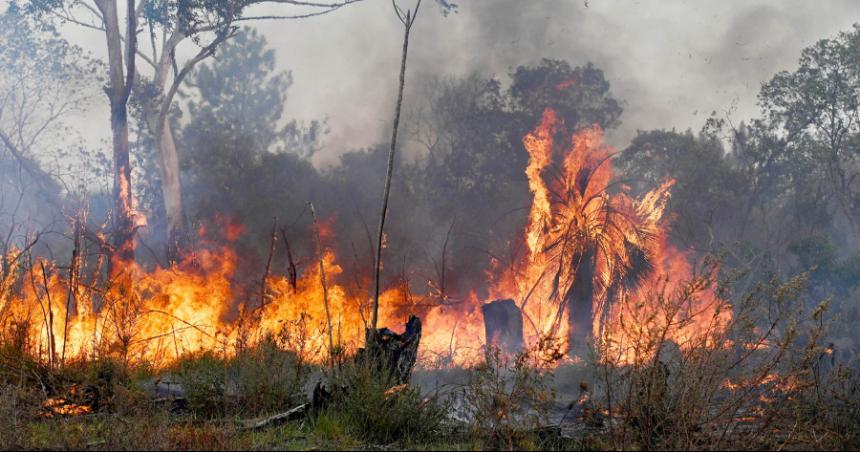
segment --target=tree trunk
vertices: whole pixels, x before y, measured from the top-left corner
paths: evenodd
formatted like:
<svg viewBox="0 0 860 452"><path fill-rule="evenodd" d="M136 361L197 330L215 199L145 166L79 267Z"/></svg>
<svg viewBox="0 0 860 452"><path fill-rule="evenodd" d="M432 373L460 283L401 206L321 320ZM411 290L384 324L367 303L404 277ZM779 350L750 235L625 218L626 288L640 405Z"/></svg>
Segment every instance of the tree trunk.
<svg viewBox="0 0 860 452"><path fill-rule="evenodd" d="M569 355L584 357L590 343L593 339L593 327L594 313L593 309L594 293L594 278L596 271L595 253L591 251L583 256L576 273L574 283L567 295L566 300L568 305L570 330L569 341Z"/></svg>
<svg viewBox="0 0 860 452"><path fill-rule="evenodd" d="M161 157L162 183L163 196L165 207L168 231L168 237L170 245L173 250L172 255L177 256L184 246L185 234L185 222L181 191L181 186L178 154L171 127L165 119L161 143L158 149Z"/></svg>
<svg viewBox="0 0 860 452"><path fill-rule="evenodd" d="M422 324L420 318L410 314L403 334L398 334L386 328L375 330L367 330L366 348L359 350L356 356L356 362L368 364L377 371L384 372L389 372L396 384L405 384L409 382L412 370L418 358L418 349L422 334Z"/></svg>
<svg viewBox="0 0 860 452"><path fill-rule="evenodd" d="M186 36L176 30L163 44L153 79L153 88L156 95L144 104L144 114L147 126L152 137L158 160L161 179L161 186L167 224L166 237L168 241L168 257L172 260L180 256L186 238L186 228L183 205L178 154L174 136L167 112L172 102L172 95L165 92L168 77L176 48Z"/></svg>
<svg viewBox="0 0 860 452"><path fill-rule="evenodd" d="M403 98L410 32L422 0L418 0L414 13L409 10L403 17L395 3L394 5L395 11L403 24L404 30L399 77L398 93L389 152L380 219L379 223L374 264L374 294L372 310L371 330L377 329L380 288L380 279L385 220L388 212L388 206L397 142Z"/></svg>
<svg viewBox="0 0 860 452"><path fill-rule="evenodd" d="M115 252L111 260L112 269L117 262L127 263L133 261L135 253L134 238L134 226L132 200L131 169L129 146L127 112L125 104L112 107L111 124L113 135L114 183L113 193L114 201L114 242Z"/></svg>
<svg viewBox="0 0 860 452"><path fill-rule="evenodd" d="M392 384L392 387L408 384L418 357L418 350L422 334L422 324L420 318L410 314L403 334L398 334L387 328L372 329L366 329L366 348L359 349L354 358L355 363L362 366L367 366L376 378L380 378ZM311 410L315 412L319 412L329 406L337 393L348 393L351 389L346 385L332 385L332 381L327 382L321 378L314 387L312 395Z"/></svg>
<svg viewBox="0 0 860 452"><path fill-rule="evenodd" d="M132 198L131 163L129 153L129 139L127 105L130 93L130 87L135 75L134 54L136 47L136 23L133 0L128 0L127 33L126 39L128 59L124 61L116 0L99 0L95 2L103 16L108 54L109 82L106 92L109 98L111 109L111 121L114 167L114 183L113 192L114 202L113 223L114 227L113 236L114 251L110 259L110 272L115 274L118 270L117 264L126 264L134 260L135 250L134 238L135 228L135 217Z"/></svg>
<svg viewBox="0 0 860 452"><path fill-rule="evenodd" d="M154 134L161 130L161 137L153 137L155 149L158 156L162 193L167 223L168 254L172 259L178 257L185 244L185 224L178 154L172 130L168 118L164 119L163 124L159 128L157 123L162 116L159 111L154 110L150 107L146 113L148 128Z"/></svg>
<svg viewBox="0 0 860 452"><path fill-rule="evenodd" d="M524 343L523 334L523 319L521 311L511 299L491 301L481 307L485 328L486 344L499 348L500 352L508 356L513 356L522 351Z"/></svg>

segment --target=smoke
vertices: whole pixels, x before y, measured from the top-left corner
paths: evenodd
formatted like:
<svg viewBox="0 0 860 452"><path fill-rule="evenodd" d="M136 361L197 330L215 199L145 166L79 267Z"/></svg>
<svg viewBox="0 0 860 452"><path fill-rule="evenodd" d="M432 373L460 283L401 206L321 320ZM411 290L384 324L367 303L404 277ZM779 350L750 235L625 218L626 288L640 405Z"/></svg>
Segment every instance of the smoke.
<svg viewBox="0 0 860 452"><path fill-rule="evenodd" d="M407 78L406 111L415 110L428 101L425 87L434 77L463 77L476 72L484 77L499 77L504 85L506 74L519 65L535 65L543 58L563 59L575 66L593 62L612 84L613 96L625 102L621 126L608 132L609 143L624 148L637 131L662 128L699 129L711 112L740 119L757 116L756 96L762 83L781 70L793 68L802 48L847 28L860 18L860 3L840 0L819 4L794 0L776 2L763 0L716 2L683 1L643 2L591 0L575 1L461 0L456 11L445 15L437 2L425 0L412 33ZM276 71L291 71L294 79L284 111L284 121L325 119L329 130L312 162L320 168L336 164L347 151L386 144L393 113L403 29L387 0L366 0L325 15L307 19L252 22L276 53ZM292 194L297 206L314 197L330 197L332 210L347 216L361 210L364 222L373 224L379 193L375 185L384 166L372 166L356 171L345 185L356 189L322 196L308 185ZM91 149L105 149L109 140L107 99L100 93L91 93L92 108L82 109L69 125L83 135ZM419 235L431 244L416 254L438 254L450 223L428 213L410 220L433 230ZM63 35L98 57L104 46L101 33L70 25L62 29ZM253 10L254 15L283 13L283 5ZM355 202L346 213L333 208L346 198ZM265 214L258 229L268 231L271 214ZM404 149L416 148L405 132ZM406 9L410 0L397 0ZM287 203L271 201L285 210ZM194 47L180 49L187 55Z"/></svg>
<svg viewBox="0 0 860 452"><path fill-rule="evenodd" d="M681 0L659 2L591 0L585 1L563 0L529 1L507 0L472 0L459 2L456 11L445 15L436 2L425 0L412 33L407 80L406 109L420 103L419 88L431 76L462 76L475 72L488 76L506 74L513 66L534 64L544 57L565 59L575 66L590 61L605 71L616 97L627 101L622 125L608 136L611 143L622 148L637 131L657 128L698 129L709 114L730 112L740 119L756 114L756 97L760 84L778 71L794 67L801 49L822 38L832 36L860 19L860 3L844 0L817 2L764 0L709 2ZM367 0L325 15L308 19L248 22L257 27L276 51L278 70L292 70L295 80L284 117L307 121L327 118L331 131L314 162L324 166L335 162L338 154L386 141L385 129L390 126L397 80L402 30L389 1ZM105 97L96 94L94 105L71 123L84 134L92 147L103 146L109 135L103 124L108 111ZM98 56L104 39L100 33L71 25L63 28L63 35ZM284 13L281 5L254 9L258 15ZM404 7L410 2L398 0Z"/></svg>
<svg viewBox="0 0 860 452"><path fill-rule="evenodd" d="M855 2L749 1L703 2L550 1L484 0L460 2L457 13L443 15L433 2L425 1L412 34L409 62L407 108L421 101L414 94L426 75L460 76L475 72L490 75L504 75L514 66L537 63L543 57L566 59L574 66L590 61L605 71L616 96L627 102L622 125L608 137L616 146L624 146L638 129L669 128L698 129L713 110L722 115L731 110L739 119L756 114L756 96L761 83L780 70L793 68L802 47L846 29L860 18L860 4ZM388 1L367 1L322 17L298 21L257 23L258 27L277 51L279 65L294 72L296 83L285 115L305 120L327 118L332 131L314 163L328 164L346 150L368 146L386 139L384 132L391 121L402 31Z"/></svg>

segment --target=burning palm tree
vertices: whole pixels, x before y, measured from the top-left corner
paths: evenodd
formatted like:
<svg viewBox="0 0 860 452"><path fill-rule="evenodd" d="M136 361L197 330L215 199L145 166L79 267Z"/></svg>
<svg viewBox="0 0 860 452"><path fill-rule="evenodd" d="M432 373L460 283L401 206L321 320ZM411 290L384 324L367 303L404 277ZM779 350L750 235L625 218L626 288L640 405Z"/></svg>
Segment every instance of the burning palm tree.
<svg viewBox="0 0 860 452"><path fill-rule="evenodd" d="M526 239L531 255L525 274L533 275L530 279L532 286L523 302L523 308L536 291L554 307L554 311L540 321L544 334L555 334L563 329L566 317L570 352L579 354L593 337L595 323L599 326L601 335L613 301L622 295L641 286L653 270L654 252L671 180L637 200L628 195L624 185L613 180L611 162L614 152L602 142L602 130L597 126L573 133L571 148L556 149L555 138L562 133L563 128L552 110L547 110L539 127L523 140L531 161L526 171L534 198Z"/></svg>

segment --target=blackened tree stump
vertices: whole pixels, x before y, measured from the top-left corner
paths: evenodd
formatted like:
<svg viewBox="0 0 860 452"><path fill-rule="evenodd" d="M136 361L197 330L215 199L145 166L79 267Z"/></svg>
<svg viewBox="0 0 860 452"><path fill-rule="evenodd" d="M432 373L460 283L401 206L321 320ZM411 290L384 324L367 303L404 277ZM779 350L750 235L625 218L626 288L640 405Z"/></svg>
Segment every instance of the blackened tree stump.
<svg viewBox="0 0 860 452"><path fill-rule="evenodd" d="M389 372L397 385L408 383L414 366L417 362L418 350L422 333L422 325L418 316L410 315L403 334L398 334L387 328L383 328L373 331L368 329L366 339L366 348L359 350L356 356L357 364L369 364L374 370Z"/></svg>
<svg viewBox="0 0 860 452"><path fill-rule="evenodd" d="M387 328L366 331L366 348L359 349L355 357L355 364L367 367L381 378L390 378L391 387L408 384L418 357L418 350L422 333L422 325L420 319L414 315L410 315L403 334L399 334ZM349 382L332 385L337 380L327 383L322 379L317 382L313 391L311 409L317 411L324 409L333 401L336 393L349 393Z"/></svg>
<svg viewBox="0 0 860 452"><path fill-rule="evenodd" d="M520 310L512 299L503 299L490 302L481 307L484 320L487 346L495 346L504 354L512 355L521 352L524 346L523 331L523 318Z"/></svg>

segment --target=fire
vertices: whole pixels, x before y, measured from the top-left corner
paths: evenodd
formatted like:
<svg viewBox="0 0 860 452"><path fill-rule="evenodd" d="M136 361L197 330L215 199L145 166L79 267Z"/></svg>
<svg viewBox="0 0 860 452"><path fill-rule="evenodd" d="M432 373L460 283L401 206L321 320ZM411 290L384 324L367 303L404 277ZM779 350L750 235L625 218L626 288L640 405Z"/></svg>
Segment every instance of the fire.
<svg viewBox="0 0 860 452"><path fill-rule="evenodd" d="M74 403L62 397L53 397L47 399L42 405L43 412L40 417L51 418L57 416L75 416L93 413L92 407Z"/></svg>
<svg viewBox="0 0 860 452"><path fill-rule="evenodd" d="M681 347L704 339L728 320L731 314L710 288L704 287L670 318L663 307L651 301L660 293L679 291L694 275L689 256L668 243L665 210L673 181L669 180L637 199L628 193L627 187L615 180L611 162L616 151L604 143L599 125L571 133L568 147L563 124L552 110L546 110L539 126L522 140L530 158L526 171L533 201L521 241L527 251L508 268L491 261L487 274L491 299L512 298L523 315L524 344L543 358L558 360L559 350L572 350L581 357L584 343L593 339L603 352L627 363L643 359L637 343L651 330L667 329L666 337ZM216 226L227 241L219 245L207 239L211 231L201 227L199 249L166 268L145 269L130 261L118 266L125 275L115 284L97 284L66 276L56 263L40 259L19 272L17 260L7 257L0 287L0 326L6 334L25 330L32 353L50 362L77 357L107 354L164 365L188 352L215 350L230 352L240 344L259 339L261 335L287 333L296 352L311 361L323 364L331 353L350 353L362 345L368 320L368 293L357 293L341 283L343 271L332 248L321 251L330 313L326 313L320 266L307 266L294 283L287 275L267 275L263 300L253 300L233 282L239 260L231 244L244 230L225 221ZM431 295L413 296L406 287L393 287L381 294L380 325L397 326L410 314L418 314L425 324L419 359L427 365L468 366L484 359L485 333L481 301L474 291L456 301ZM324 241L329 241L331 226L324 221L319 228ZM336 350L329 350L328 333L329 316Z"/></svg>
<svg viewBox="0 0 860 452"><path fill-rule="evenodd" d="M636 349L647 330L667 330L667 338L683 348L722 327L731 314L710 288L704 288L695 300L689 300L687 311L671 318L660 318L660 306L654 305L655 288L661 286L664 291L674 292L693 279L693 270L687 256L668 243L665 211L673 180L668 180L637 199L627 193L627 187L615 181L611 161L616 151L604 143L602 129L597 125L572 133L569 147L558 144L558 137L564 134L564 126L553 110L547 109L538 127L523 139L530 158L526 171L533 200L524 236L527 252L518 262L501 272L491 283L494 298L513 298L525 316L525 339L530 348L539 350L548 339L555 339L581 355L586 341L594 339L604 355L610 355L622 362L632 362L646 357L637 355Z"/></svg>
<svg viewBox="0 0 860 452"><path fill-rule="evenodd" d="M109 354L128 360L140 360L163 366L184 354L207 350L233 351L238 344L259 339L264 335L287 332L290 344L309 361L323 363L330 354L327 338L327 318L323 301L323 287L318 265L311 265L297 280L294 289L288 276L270 276L267 280L268 301L261 306L234 308L244 294L233 285L238 259L231 244L242 232L242 228L226 223L221 226L229 244L219 246L206 240L208 230L202 227L198 232L202 246L193 253L170 267L145 270L135 263L124 263L120 281L132 281L129 287L119 283L105 288L85 287L71 288L52 262L41 259L25 272L23 290L19 295L8 289L0 292L0 320L7 336L18 327L27 329L31 352L49 362L69 358ZM349 353L362 345L367 319L367 301L340 284L330 283L326 286L337 353ZM421 309L427 328L443 328L435 319L444 311L412 307L403 288L392 288L381 294L381 324L397 326L412 309ZM452 350L448 357L463 355L470 345L459 343L449 328L443 334L427 336L424 351L428 359L439 360L439 350ZM323 266L331 281L343 273L332 249L323 250ZM465 333L482 319L473 316L456 331ZM450 358L449 363L463 364L466 360ZM444 345L435 339L444 337Z"/></svg>

